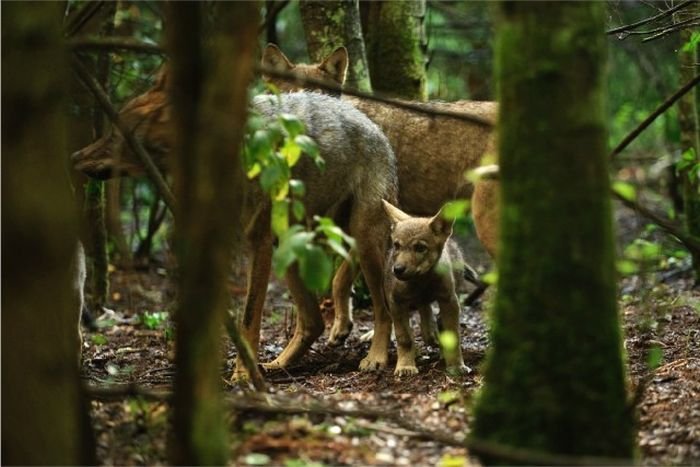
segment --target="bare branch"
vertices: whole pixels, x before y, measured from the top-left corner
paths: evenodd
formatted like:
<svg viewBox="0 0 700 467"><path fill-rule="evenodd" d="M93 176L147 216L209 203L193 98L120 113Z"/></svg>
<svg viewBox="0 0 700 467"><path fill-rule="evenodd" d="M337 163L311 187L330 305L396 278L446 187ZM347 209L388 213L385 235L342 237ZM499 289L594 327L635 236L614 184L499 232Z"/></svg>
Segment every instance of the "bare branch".
<svg viewBox="0 0 700 467"><path fill-rule="evenodd" d="M475 115L462 112L446 111L440 110L428 103L417 103L408 101L389 98L354 90L345 89L340 86L321 80L298 76L292 72L287 72L267 67L257 66L256 71L267 74L269 76L280 78L294 82L300 85L310 85L327 90L336 92L342 92L342 94L383 103L389 105L428 115L446 117L469 122L485 127L490 128L495 127L495 121Z"/></svg>
<svg viewBox="0 0 700 467"><path fill-rule="evenodd" d="M667 99L631 132L614 148L610 155L611 158L615 156L621 152L633 141L660 115L685 94L700 82L700 75L697 75Z"/></svg>
<svg viewBox="0 0 700 467"><path fill-rule="evenodd" d="M696 17L685 21L680 22L668 27L659 33L647 38L643 39L642 42L646 42L654 40L660 38L677 31L700 25L700 22L697 21L700 17Z"/></svg>
<svg viewBox="0 0 700 467"><path fill-rule="evenodd" d="M687 0L682 2L675 6L656 15L634 23L628 25L624 25L616 28L611 29L605 32L609 35L624 32L638 27L658 20L684 8L698 0Z"/></svg>
<svg viewBox="0 0 700 467"><path fill-rule="evenodd" d="M73 36L79 32L101 8L106 3L102 0L86 2L83 7L78 11L64 28L64 33L67 38Z"/></svg>
<svg viewBox="0 0 700 467"><path fill-rule="evenodd" d="M134 39L117 37L81 37L67 40L67 45L73 50L127 50L146 54L161 55L165 54L164 50L157 44L152 44Z"/></svg>
<svg viewBox="0 0 700 467"><path fill-rule="evenodd" d="M174 215L175 198L160 171L154 163L151 157L137 138L135 138L131 131L121 120L116 110L110 101L106 93L95 79L79 60L73 56L72 66L81 81L90 91L96 98L110 120L121 132L130 148L134 151L144 166L148 175L154 183L159 191L161 196Z"/></svg>

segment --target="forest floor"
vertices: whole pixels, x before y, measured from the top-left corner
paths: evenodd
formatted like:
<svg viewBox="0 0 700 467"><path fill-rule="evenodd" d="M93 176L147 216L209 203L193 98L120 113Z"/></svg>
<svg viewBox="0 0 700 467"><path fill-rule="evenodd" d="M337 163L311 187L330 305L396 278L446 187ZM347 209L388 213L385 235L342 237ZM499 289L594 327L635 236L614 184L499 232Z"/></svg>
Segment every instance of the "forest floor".
<svg viewBox="0 0 700 467"><path fill-rule="evenodd" d="M488 348L485 304L479 303L462 311L462 343L465 362L474 371L458 378L446 375L437 349L424 347L417 331L419 375L397 379L392 374L396 351L392 351L389 369L374 373L362 373L356 370L369 345L358 337L371 328L371 313L362 309L355 312L355 327L344 347L328 347L324 335L296 368L266 375L271 387L270 394L256 396L228 384L236 352L228 339L222 336L225 350L221 367L222 387L226 392L227 418L231 431L231 459L233 464L302 466L307 465L460 465L475 461L460 444L471 424L470 404L482 381L479 367ZM167 312L173 309L174 289L163 268L140 272L116 270L111 273L111 295L96 332L86 334L83 352L83 378L92 389L92 411L100 463L110 465L165 464L170 410L167 398L174 377L172 325ZM693 288L687 259L666 261L661 266L622 278L619 289L620 311L624 327L631 400L636 402L640 461L646 465L700 464L700 290ZM270 286L262 336L261 361L272 361L292 335L292 308L284 288L275 281ZM644 221L618 207L616 214L621 248L644 231ZM489 266L486 257L475 242L466 241L466 257L483 272ZM238 298L244 293L239 283L231 283L231 292ZM332 319L332 310L325 310L325 319Z"/></svg>

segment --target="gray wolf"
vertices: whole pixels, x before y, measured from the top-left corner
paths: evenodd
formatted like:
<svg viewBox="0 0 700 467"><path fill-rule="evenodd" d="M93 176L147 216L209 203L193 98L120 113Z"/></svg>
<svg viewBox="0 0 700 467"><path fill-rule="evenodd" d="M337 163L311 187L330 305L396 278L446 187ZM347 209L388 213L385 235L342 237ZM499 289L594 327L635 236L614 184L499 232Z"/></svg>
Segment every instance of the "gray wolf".
<svg viewBox="0 0 700 467"><path fill-rule="evenodd" d="M460 283L464 281L464 260L456 245L448 241L452 232L452 222L443 218L440 212L432 217L413 217L388 202L382 201L385 211L392 224L390 257L385 275L385 287L396 336L398 359L394 374L398 376L416 374L418 370L415 363L416 349L409 321L409 314L412 309L418 309L421 314L421 330L424 337L432 331L426 328L431 321L427 318L432 316L430 306L433 301L438 303L444 330L453 333L457 343L457 349L442 349L448 372L460 374L469 370L464 364L460 346L459 317L460 307L457 292Z"/></svg>
<svg viewBox="0 0 700 467"><path fill-rule="evenodd" d="M267 118L275 118L279 112L295 114L304 123L308 135L315 140L326 165L323 173L308 157L302 157L292 171L292 176L304 182L306 189L304 200L308 222L312 222L313 215L328 215L355 237L360 268L366 277L374 305L375 335L366 358L360 364L360 369L369 370L386 367L391 326L382 285L386 251L389 234L389 222L382 210L381 199L397 200L397 179L394 155L388 141L379 128L360 112L345 102L317 93L299 92L276 97L258 96L252 100L255 111ZM271 266L273 236L270 224L271 201L255 181L248 181L246 188L246 199L241 220L248 242L250 255L247 291L242 330L256 356L259 345L262 312ZM167 170L167 153L173 142L169 123L171 110L166 87L168 71L164 71L153 88L126 104L120 113L121 118L147 148L152 150L156 164ZM292 265L287 274L287 283L299 311L293 337L280 355L266 367L283 369L299 359L323 331L323 323L316 297L303 286L296 267ZM143 173L143 168L117 131L113 131L94 143L72 155L74 167L90 176L102 178ZM239 360L234 378L246 376Z"/></svg>
<svg viewBox="0 0 700 467"><path fill-rule="evenodd" d="M443 116L434 116L366 99L344 96L343 100L350 103L363 112L385 132L396 155L399 181L399 207L415 215L429 216L438 211L445 202L457 198L471 198L471 209L478 236L482 244L492 257L496 254L498 231L498 185L496 181L482 181L474 185L463 174L480 166L485 158L496 157L496 145L494 128ZM347 50L340 46L319 64L294 64L275 45L268 45L264 51L261 62L263 67L287 72L300 77L326 81L337 86L344 83L348 62ZM329 344L341 343L349 334L352 328L349 299L354 273L346 261L336 273L333 284L333 294L336 305L335 320L330 333ZM425 108L470 113L495 121L498 110L496 102L464 101L425 104ZM274 84L282 91L292 91L300 88L300 83L264 76L266 80Z"/></svg>

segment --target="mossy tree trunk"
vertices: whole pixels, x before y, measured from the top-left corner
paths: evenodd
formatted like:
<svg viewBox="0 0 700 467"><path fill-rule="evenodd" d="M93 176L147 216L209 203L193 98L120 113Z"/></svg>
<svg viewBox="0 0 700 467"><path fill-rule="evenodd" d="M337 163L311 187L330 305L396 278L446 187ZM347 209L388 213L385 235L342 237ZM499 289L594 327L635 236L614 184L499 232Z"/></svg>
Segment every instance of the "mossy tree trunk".
<svg viewBox="0 0 700 467"><path fill-rule="evenodd" d="M367 92L371 92L372 88L370 80L360 18L358 0L346 0L318 1L302 0L299 4L310 59L314 62L319 62L340 46L344 46L348 49L349 61L349 68L345 85L349 88Z"/></svg>
<svg viewBox="0 0 700 467"><path fill-rule="evenodd" d="M94 446L90 442L87 410L82 398L78 364L78 328L79 308L72 288L71 265L75 258L78 235L76 207L72 201L67 166L67 148L65 111L69 89L60 18L60 4L49 2L12 2L2 4L2 65L12 73L3 74L2 86L2 138L3 172L2 195L3 204L2 215L2 462L8 465L75 465L95 463Z"/></svg>
<svg viewBox="0 0 700 467"><path fill-rule="evenodd" d="M606 456L632 459L635 439L632 414L627 405L620 324L616 306L616 278L607 163L605 112L605 65L604 4L595 2L504 2L499 5L496 64L500 98L501 234L498 262L499 280L491 330L492 344L484 369L485 384L476 404L473 437L517 447L559 454ZM505 461L492 458L487 462Z"/></svg>
<svg viewBox="0 0 700 467"><path fill-rule="evenodd" d="M250 2L226 2L210 5L193 2L168 4L168 44L170 52L171 80L169 84L173 106L173 128L175 139L172 162L175 177L176 209L176 249L179 260L179 302L176 314L176 366L174 408L174 434L170 449L171 461L176 464L225 464L229 449L221 397L221 344L223 317L230 300L224 283L230 268L235 234L238 228L244 178L239 153L246 116L247 85L252 74L257 44L258 4ZM204 23L210 18L216 19L204 38Z"/></svg>
<svg viewBox="0 0 700 467"><path fill-rule="evenodd" d="M363 10L363 30L371 80L374 91L387 95L416 100L425 100L427 96L426 85L426 68L424 28L423 23L426 9L425 0L416 0L394 1L380 1L364 2L360 5Z"/></svg>
<svg viewBox="0 0 700 467"><path fill-rule="evenodd" d="M679 174L682 185L683 207L686 228L688 233L700 237L700 171L697 166L700 162L700 145L698 131L697 89L693 89L682 97L678 102L682 158ZM686 46L690 41L694 29L688 28L680 32L679 63L680 67L679 74L681 84L690 81L698 72L698 63L699 59L696 46L690 49ZM700 282L700 257L694 256L692 260L696 278L696 282ZM700 15L700 3L696 3L686 14L691 15Z"/></svg>

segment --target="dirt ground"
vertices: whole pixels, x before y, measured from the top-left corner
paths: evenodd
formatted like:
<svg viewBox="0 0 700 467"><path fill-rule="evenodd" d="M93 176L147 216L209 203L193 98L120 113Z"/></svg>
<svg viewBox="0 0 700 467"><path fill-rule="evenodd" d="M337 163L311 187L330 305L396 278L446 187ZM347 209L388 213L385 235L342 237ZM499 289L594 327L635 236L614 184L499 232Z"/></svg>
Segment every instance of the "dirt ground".
<svg viewBox="0 0 700 467"><path fill-rule="evenodd" d="M236 354L228 339L222 335L225 351L220 372L228 406L227 419L231 429L231 463L242 465L282 465L289 466L334 465L462 465L466 460L476 462L460 444L471 424L470 401L482 382L479 367L489 345L483 302L462 311L462 347L466 363L474 371L457 379L446 374L437 349L425 347L419 337L418 375L396 379L391 372L395 351L391 354L390 369L376 373L359 373L356 367L370 345L359 337L371 328L371 314L364 310L355 311L355 329L343 348L328 347L324 335L297 367L266 375L271 387L270 394L255 397L227 383ZM164 269L153 266L149 271L114 271L111 275L111 299L99 320L100 330L86 334L83 356L83 379L93 388L117 387L142 396L130 397L108 396L97 390L93 393L92 409L100 462L107 465L166 464L166 436L170 407L156 395L170 390L174 374L172 324L167 313L173 309L173 288ZM687 260L622 279L619 289L620 312L623 317L631 396L636 402L640 461L646 465L700 464L700 290L693 289ZM275 282L270 287L262 337L261 361L271 361L291 336L292 307L283 287ZM616 212L621 245L634 236L644 222L618 208ZM468 258L483 272L489 266L485 255L473 241L464 244ZM233 282L230 291L240 299L243 289ZM271 402L280 409L271 411Z"/></svg>

